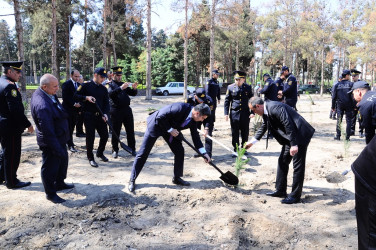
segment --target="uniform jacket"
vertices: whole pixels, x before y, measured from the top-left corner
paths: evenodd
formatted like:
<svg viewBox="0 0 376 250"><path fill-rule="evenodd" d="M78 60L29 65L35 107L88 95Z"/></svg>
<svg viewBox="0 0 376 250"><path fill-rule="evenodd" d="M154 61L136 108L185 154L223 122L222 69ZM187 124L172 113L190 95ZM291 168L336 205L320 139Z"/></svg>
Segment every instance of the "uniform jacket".
<svg viewBox="0 0 376 250"><path fill-rule="evenodd" d="M22 98L20 93L17 89L16 85L11 82L4 74L0 79L0 134L17 133L22 133L26 127L27 128L31 126L31 124L27 118L24 113L24 107L22 102Z"/></svg>
<svg viewBox="0 0 376 250"><path fill-rule="evenodd" d="M283 86L283 90L282 93L285 97L285 99L293 100L297 100L297 82L295 76L293 76L290 72L289 75L287 77L286 81Z"/></svg>
<svg viewBox="0 0 376 250"><path fill-rule="evenodd" d="M217 101L215 100L220 100L220 87L217 79L211 78L207 83L205 87L205 91L207 94L207 95L211 97L213 101L215 106L216 106Z"/></svg>
<svg viewBox="0 0 376 250"><path fill-rule="evenodd" d="M33 93L31 104L31 113L36 126L36 130L37 142L40 148L46 148L51 149L54 155L61 156L65 155L66 148L65 143L70 139L68 124L68 115L60 103L56 95L55 94L55 99L58 103L54 103L50 97L39 88ZM61 108L58 107L59 104Z"/></svg>
<svg viewBox="0 0 376 250"><path fill-rule="evenodd" d="M166 132L171 128L177 129L179 131L189 128L191 133L192 139L195 146L198 149L203 147L199 134L197 130L197 124L192 118L189 123L182 127L183 124L193 108L190 104L186 103L174 103L166 106L150 115L147 120L147 128L151 136L155 137L164 135L170 133Z"/></svg>
<svg viewBox="0 0 376 250"><path fill-rule="evenodd" d="M93 103L86 101L86 96L93 96L96 100L96 102L104 114L108 115L109 111L109 98L107 88L101 84L97 84L92 80L90 81L85 83L80 86L77 90L74 95L74 99L77 101L82 101L83 103L83 111L85 112L89 112L94 113L98 112L95 103Z"/></svg>
<svg viewBox="0 0 376 250"><path fill-rule="evenodd" d="M274 83L274 81L269 77L265 82L265 86L259 92L262 94L264 94L265 100L266 101L270 101L268 100L274 101L278 101L278 97L277 97L279 88L278 90L279 85L276 85L280 83Z"/></svg>
<svg viewBox="0 0 376 250"><path fill-rule="evenodd" d="M211 113L215 112L214 109L214 105L213 101L211 97L207 95L207 96L204 97L203 103L208 105L210 107ZM199 104L196 100L195 98L195 94L190 94L192 95L189 95L185 102L186 103L190 104L193 107ZM211 115L212 116L208 116L203 122L205 128L208 128L213 125L214 121L213 120L213 116Z"/></svg>
<svg viewBox="0 0 376 250"><path fill-rule="evenodd" d="M361 101L359 102L358 106L360 117L360 126L365 129L366 144L367 143L368 144L372 139L375 135L376 125L376 92L374 91L368 91L363 97Z"/></svg>
<svg viewBox="0 0 376 250"><path fill-rule="evenodd" d="M336 101L339 108L344 109L349 109L354 108L354 104L352 96L352 93L348 93L351 89L353 85L353 83L347 80L342 80L333 86L332 101L332 109L336 108L335 107Z"/></svg>
<svg viewBox="0 0 376 250"><path fill-rule="evenodd" d="M375 155L376 149L376 137L373 138L367 145L363 150L358 157L353 163L351 167L354 173L356 178L366 187L366 189L373 193L373 195L376 195L376 154Z"/></svg>
<svg viewBox="0 0 376 250"><path fill-rule="evenodd" d="M108 94L109 92L111 110L112 109L126 107L130 105L130 100L129 96L136 96L137 94L137 88L136 90L132 89L134 88L128 87L123 90L119 87L122 86L123 82L117 82L113 80L113 81L109 83Z"/></svg>
<svg viewBox="0 0 376 250"><path fill-rule="evenodd" d="M81 108L82 107L78 108L74 107L74 104L78 102L74 99L74 95L76 91L76 89L72 80L70 79L63 83L62 88L62 97L63 101L62 104L64 108L68 113L72 113L79 112ZM81 84L77 82L77 89L80 85L81 87Z"/></svg>
<svg viewBox="0 0 376 250"><path fill-rule="evenodd" d="M250 113L250 111L248 107L248 102L251 97L253 97L252 87L249 85L245 83L240 87L235 83L228 86L225 99L224 106L224 114L226 115L230 115L230 119L235 120L240 120L240 116L244 115L249 117Z"/></svg>
<svg viewBox="0 0 376 250"><path fill-rule="evenodd" d="M256 132L255 137L259 141L268 129L272 134L277 141L282 145L288 145L292 146L299 145L307 145L310 141L315 131L315 129L301 116L292 108L286 104L279 102L272 101L266 102L264 104L268 114L263 116L263 123L259 130Z"/></svg>

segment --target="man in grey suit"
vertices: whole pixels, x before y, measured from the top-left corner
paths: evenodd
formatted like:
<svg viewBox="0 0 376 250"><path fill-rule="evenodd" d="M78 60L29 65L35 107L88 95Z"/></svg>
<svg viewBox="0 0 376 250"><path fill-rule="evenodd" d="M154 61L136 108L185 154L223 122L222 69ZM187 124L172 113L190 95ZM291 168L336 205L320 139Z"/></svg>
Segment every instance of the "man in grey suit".
<svg viewBox="0 0 376 250"><path fill-rule="evenodd" d="M249 108L255 113L263 117L263 124L252 139L251 141L247 142L246 147L247 149L251 147L260 140L268 129L273 136L282 146L281 153L279 157L278 164L276 182L276 191L266 194L273 197L287 197L280 202L287 204L291 204L300 202L304 179L305 165L307 148L314 133L315 129L301 116L291 107L283 103L271 101L265 103L260 97L252 97L249 102ZM287 196L286 190L287 188L287 178L289 167L292 159L294 171L293 175L292 192Z"/></svg>

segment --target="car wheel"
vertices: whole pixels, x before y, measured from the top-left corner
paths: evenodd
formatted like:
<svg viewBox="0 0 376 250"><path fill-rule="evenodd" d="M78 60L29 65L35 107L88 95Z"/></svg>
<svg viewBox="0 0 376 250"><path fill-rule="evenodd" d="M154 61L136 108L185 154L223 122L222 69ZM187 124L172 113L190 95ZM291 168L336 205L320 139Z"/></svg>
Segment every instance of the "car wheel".
<svg viewBox="0 0 376 250"><path fill-rule="evenodd" d="M163 94L164 96L168 96L169 94L169 92L168 91L164 91Z"/></svg>

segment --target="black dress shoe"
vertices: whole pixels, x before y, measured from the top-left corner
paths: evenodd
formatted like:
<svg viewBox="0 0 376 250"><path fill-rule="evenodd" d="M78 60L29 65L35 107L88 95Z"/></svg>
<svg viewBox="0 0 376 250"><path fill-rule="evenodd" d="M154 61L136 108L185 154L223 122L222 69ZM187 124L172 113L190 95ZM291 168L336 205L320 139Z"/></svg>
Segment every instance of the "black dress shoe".
<svg viewBox="0 0 376 250"><path fill-rule="evenodd" d="M131 152L132 156L136 156L137 154L137 152L133 150L132 149L132 154Z"/></svg>
<svg viewBox="0 0 376 250"><path fill-rule="evenodd" d="M341 137L336 136L335 138L334 136L334 140L338 140L339 142L340 138Z"/></svg>
<svg viewBox="0 0 376 250"><path fill-rule="evenodd" d="M108 158L103 155L97 155L98 159L99 158L104 162L108 162Z"/></svg>
<svg viewBox="0 0 376 250"><path fill-rule="evenodd" d="M56 194L54 195L46 195L47 200L48 200L56 204L65 202L67 200L63 199Z"/></svg>
<svg viewBox="0 0 376 250"><path fill-rule="evenodd" d="M30 185L32 183L30 182L23 182L19 181L14 185L6 185L8 189L17 189L25 187Z"/></svg>
<svg viewBox="0 0 376 250"><path fill-rule="evenodd" d="M118 159L118 152L114 151L113 150L112 157L116 159L117 157Z"/></svg>
<svg viewBox="0 0 376 250"><path fill-rule="evenodd" d="M172 182L177 185L186 186L190 186L190 183L186 181L185 182L182 178L178 177L173 177Z"/></svg>
<svg viewBox="0 0 376 250"><path fill-rule="evenodd" d="M75 187L74 184L68 184L64 182L60 184L57 184L56 186L56 190L59 191L67 189L71 189Z"/></svg>
<svg viewBox="0 0 376 250"><path fill-rule="evenodd" d="M287 193L286 192L275 190L277 191L266 193L266 195L273 197L278 197L283 198L287 196Z"/></svg>
<svg viewBox="0 0 376 250"><path fill-rule="evenodd" d="M71 146L70 148L69 146L69 150L74 153L77 152L79 152L73 147L75 146Z"/></svg>
<svg viewBox="0 0 376 250"><path fill-rule="evenodd" d="M97 168L98 166L98 165L94 160L90 160L92 161L89 161L90 165L93 167Z"/></svg>
<svg viewBox="0 0 376 250"><path fill-rule="evenodd" d="M133 180L129 181L128 188L128 189L130 192L134 192L135 188L135 182L136 181Z"/></svg>
<svg viewBox="0 0 376 250"><path fill-rule="evenodd" d="M84 133L76 133L76 137L86 137L86 134Z"/></svg>
<svg viewBox="0 0 376 250"><path fill-rule="evenodd" d="M284 199L281 201L281 203L286 204L291 204L298 203L300 202L300 198L288 197Z"/></svg>

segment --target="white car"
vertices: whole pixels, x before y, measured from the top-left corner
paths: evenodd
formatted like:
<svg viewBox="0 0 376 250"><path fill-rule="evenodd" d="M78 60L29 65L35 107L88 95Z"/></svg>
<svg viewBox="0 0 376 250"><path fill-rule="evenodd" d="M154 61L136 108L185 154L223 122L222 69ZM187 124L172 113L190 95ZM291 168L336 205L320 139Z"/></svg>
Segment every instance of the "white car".
<svg viewBox="0 0 376 250"><path fill-rule="evenodd" d="M169 82L163 87L158 87L156 90L156 94L167 96L170 94L183 94L184 90L184 82ZM194 87L187 86L187 93L188 95L192 93L194 93L195 89Z"/></svg>

